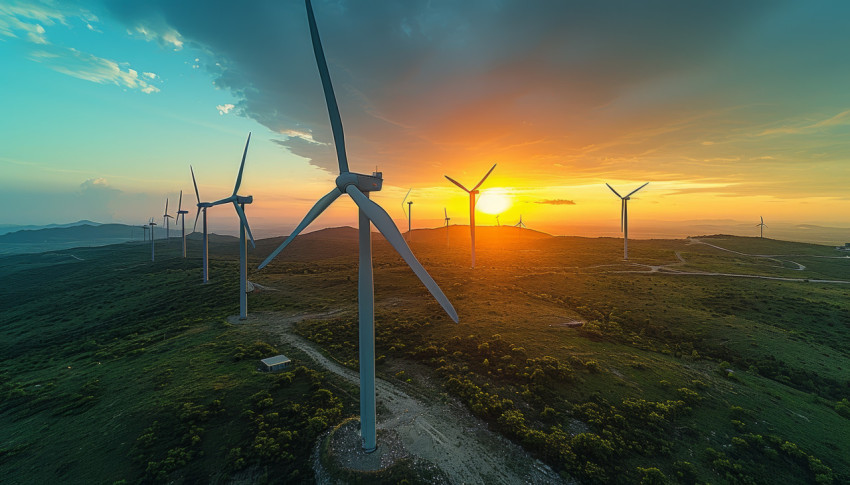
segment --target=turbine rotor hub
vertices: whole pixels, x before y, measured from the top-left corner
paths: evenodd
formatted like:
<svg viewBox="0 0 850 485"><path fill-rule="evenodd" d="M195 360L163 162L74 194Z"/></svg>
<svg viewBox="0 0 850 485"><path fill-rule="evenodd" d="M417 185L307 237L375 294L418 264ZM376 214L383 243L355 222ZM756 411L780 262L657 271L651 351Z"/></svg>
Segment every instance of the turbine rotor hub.
<svg viewBox="0 0 850 485"><path fill-rule="evenodd" d="M356 187L362 192L380 191L382 187L382 172L373 172L372 175L361 174L352 172L344 172L337 177L335 182L338 189L342 192L346 192L346 186L353 185Z"/></svg>

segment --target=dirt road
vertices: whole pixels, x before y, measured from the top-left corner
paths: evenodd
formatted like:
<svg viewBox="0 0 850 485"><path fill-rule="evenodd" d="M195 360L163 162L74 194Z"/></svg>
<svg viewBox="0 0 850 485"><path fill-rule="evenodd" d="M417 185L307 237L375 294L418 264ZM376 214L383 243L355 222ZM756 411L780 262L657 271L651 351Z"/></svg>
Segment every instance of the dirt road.
<svg viewBox="0 0 850 485"><path fill-rule="evenodd" d="M549 467L529 455L518 445L487 429L485 424L473 416L458 402L428 402L412 397L393 383L376 378L377 400L389 411L378 415L377 429L394 430L400 437L403 445L408 452L436 465L448 476L452 483L481 484L548 484L567 483ZM291 333L291 325L299 320L328 317L334 313L291 315L268 312L250 315L245 324L260 326L279 336L283 342L304 352L318 365L356 385L359 385L359 374L324 356L311 342Z"/></svg>

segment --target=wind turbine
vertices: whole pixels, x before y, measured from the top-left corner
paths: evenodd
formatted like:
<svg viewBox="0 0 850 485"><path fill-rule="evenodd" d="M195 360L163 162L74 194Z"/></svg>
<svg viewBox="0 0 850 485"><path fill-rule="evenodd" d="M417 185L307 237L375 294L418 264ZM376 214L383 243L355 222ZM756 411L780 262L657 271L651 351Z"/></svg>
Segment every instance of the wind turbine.
<svg viewBox="0 0 850 485"><path fill-rule="evenodd" d="M197 226L198 218L203 211L203 219L202 256L203 278L203 284L209 281L209 277L208 252L207 212L207 209L213 205L211 202L202 202L199 193L192 166L190 164L190 171L192 175L193 183L196 194L197 205L198 209L193 228L193 233Z"/></svg>
<svg viewBox="0 0 850 485"><path fill-rule="evenodd" d="M764 223L763 218L764 217L760 216L760 220L761 220L760 224L756 224L756 226L760 227L760 238L763 238L763 228L766 227L767 227Z"/></svg>
<svg viewBox="0 0 850 485"><path fill-rule="evenodd" d="M621 230L624 234L624 260L628 260L628 227L627 206L627 202L633 194L640 190L648 184L647 182L631 192L624 197L622 196L608 184L605 185L617 196L621 199Z"/></svg>
<svg viewBox="0 0 850 485"><path fill-rule="evenodd" d="M513 226L515 227L524 228L528 227L523 223L522 216L523 215L521 215L518 223Z"/></svg>
<svg viewBox="0 0 850 485"><path fill-rule="evenodd" d="M165 212L163 216L163 224L166 228L166 243L170 242L169 241L169 228L168 219L173 219L173 216L169 215L168 212L168 198L166 198Z"/></svg>
<svg viewBox="0 0 850 485"><path fill-rule="evenodd" d="M413 200L407 202L408 207L406 211L406 215L408 219L408 243L410 242L411 236L411 226L412 208ZM403 211L405 210L404 205L407 198L412 190L412 187L407 193L404 198L402 204Z"/></svg>
<svg viewBox="0 0 850 485"><path fill-rule="evenodd" d="M147 241L147 232L149 229L148 225L146 224L140 226L143 230L143 241Z"/></svg>
<svg viewBox="0 0 850 485"><path fill-rule="evenodd" d="M341 195L346 192L359 208L359 268L358 291L360 386L361 437L363 449L369 452L376 450L375 352L374 347L374 291L371 234L371 225L374 224L427 288L454 322L458 321L456 311L439 287L415 257L387 212L369 198L368 193L382 189L382 173L376 171L369 175L350 172L345 150L343 127L310 0L305 1L313 48L324 92L334 139L340 173L335 182L336 186L316 203L286 240L262 262L259 268L263 268L272 260L306 227Z"/></svg>
<svg viewBox="0 0 850 485"><path fill-rule="evenodd" d="M181 227L182 235L182 250L183 258L186 259L186 248L185 225L185 215L189 212L182 209L182 191L181 189L179 199L177 215L176 221L179 219L182 223L182 229Z"/></svg>
<svg viewBox="0 0 850 485"><path fill-rule="evenodd" d="M458 182L447 175L444 176L450 181L468 193L470 198L470 221L471 243L471 256L472 268L475 268L475 213L476 195L480 192L476 189L480 187L496 166L495 163L480 181L479 183L470 190Z"/></svg>
<svg viewBox="0 0 850 485"><path fill-rule="evenodd" d="M498 214L494 217L496 218L497 226L498 227L500 227L499 215Z"/></svg>
<svg viewBox="0 0 850 485"><path fill-rule="evenodd" d="M444 216L446 231L446 237L447 247L449 244L449 223L450 219L447 214L447 210L444 206Z"/></svg>
<svg viewBox="0 0 850 485"><path fill-rule="evenodd" d="M155 239L154 238L154 227L156 224L153 217L151 217L149 222L148 225L150 226L151 240L151 262L155 261L154 246Z"/></svg>
<svg viewBox="0 0 850 485"><path fill-rule="evenodd" d="M239 319L244 321L247 317L247 250L246 231L250 240L252 247L256 247L247 219L244 212L244 205L253 203L253 198L251 195L245 196L241 196L237 194L240 187L248 148L250 141L251 133L249 133L244 150L242 159L232 195L226 198L210 203L211 206L232 203L235 210L240 220L240 244L239 248L240 256L240 314Z"/></svg>

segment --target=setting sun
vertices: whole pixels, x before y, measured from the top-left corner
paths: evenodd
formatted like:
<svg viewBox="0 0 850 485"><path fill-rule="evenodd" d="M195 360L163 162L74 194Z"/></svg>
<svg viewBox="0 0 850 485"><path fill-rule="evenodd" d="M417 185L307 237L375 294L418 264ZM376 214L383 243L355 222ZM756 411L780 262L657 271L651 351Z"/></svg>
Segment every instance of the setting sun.
<svg viewBox="0 0 850 485"><path fill-rule="evenodd" d="M492 188L483 190L476 204L476 208L482 212L493 215L501 214L511 207L513 203L512 197L508 189L504 188Z"/></svg>

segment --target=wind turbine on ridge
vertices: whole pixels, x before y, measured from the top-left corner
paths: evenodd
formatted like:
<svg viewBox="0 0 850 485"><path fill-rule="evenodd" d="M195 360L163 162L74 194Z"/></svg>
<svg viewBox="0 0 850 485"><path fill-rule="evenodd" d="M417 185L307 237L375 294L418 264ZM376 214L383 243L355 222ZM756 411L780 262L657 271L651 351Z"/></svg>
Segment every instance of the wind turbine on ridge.
<svg viewBox="0 0 850 485"><path fill-rule="evenodd" d="M449 223L450 219L447 214L447 210L444 206L444 217L446 232L446 241L447 247L449 244Z"/></svg>
<svg viewBox="0 0 850 485"><path fill-rule="evenodd" d="M358 289L360 388L360 404L362 448L368 452L375 451L376 445L375 351L374 346L374 292L371 231L372 223L405 261L454 322L458 321L457 313L442 291L414 256L392 219L382 207L370 200L368 193L382 190L382 173L377 171L369 175L350 172L345 149L343 127L310 0L305 0L311 39L325 97L336 149L340 174L336 179L334 188L314 205L287 239L260 264L259 268L265 267L305 228L344 193L348 194L359 208L359 266Z"/></svg>
<svg viewBox="0 0 850 485"><path fill-rule="evenodd" d="M247 249L246 232L253 248L255 243L244 212L244 205L253 203L252 195L244 196L237 195L241 184L246 158L251 136L249 132L233 192L230 196L213 202L201 202L193 168L189 165L198 202L198 210L195 221L196 227L199 214L203 211L204 216L203 225L203 251L204 282L208 282L208 263L209 259L207 221L207 208L218 205L232 203L240 221L240 242L239 246L240 260L240 313L239 320L247 319Z"/></svg>
<svg viewBox="0 0 850 485"><path fill-rule="evenodd" d="M757 227L760 227L760 238L763 238L763 231L764 227L768 227L764 224L763 218L764 217L760 216L760 220L761 220L760 224L756 224Z"/></svg>
<svg viewBox="0 0 850 485"><path fill-rule="evenodd" d="M469 189L447 175L444 177L468 193L470 200L470 222L471 244L471 265L473 269L475 266L475 212L476 196L479 192L477 189L481 186L486 179L495 168L497 164L494 164L491 168L473 189Z"/></svg>
<svg viewBox="0 0 850 485"><path fill-rule="evenodd" d="M235 210L240 220L240 241L239 245L240 263L240 312L239 319L244 321L247 317L247 247L246 232L251 243L252 247L256 247L244 210L244 205L253 203L253 196L240 196L238 193L241 183L251 134L249 132L233 192L230 196L211 203L211 206L232 203Z"/></svg>
<svg viewBox="0 0 850 485"><path fill-rule="evenodd" d="M202 225L203 229L202 246L202 263L203 283L207 283L209 279L209 263L207 221L207 209L213 206L213 204L209 202L202 202L199 193L192 166L190 164L190 170L196 195L197 207L198 208L193 228L194 233L197 227L198 218L203 211L203 221Z"/></svg>
<svg viewBox="0 0 850 485"><path fill-rule="evenodd" d="M186 210L182 210L182 189L180 192L178 207L177 216L175 222L179 219L182 223L181 235L182 241L182 255L184 259L187 257L186 250L185 220L185 215L189 212Z"/></svg>
<svg viewBox="0 0 850 485"><path fill-rule="evenodd" d="M163 224L166 228L166 243L170 242L169 241L169 228L168 219L173 219L173 216L169 215L168 212L168 198L166 198L165 212L163 216Z"/></svg>
<svg viewBox="0 0 850 485"><path fill-rule="evenodd" d="M408 207L406 211L404 206L405 202L410 194L413 188L409 189L402 202L402 207L407 217L408 221L408 230L407 237L409 244L412 236L411 232L412 228L411 226L412 210L412 206L413 202L412 200L407 202Z"/></svg>
<svg viewBox="0 0 850 485"><path fill-rule="evenodd" d="M622 196L608 184L605 185L617 196L621 199L621 230L624 234L624 260L628 260L628 226L627 203L631 196L650 183L647 182L625 196Z"/></svg>
<svg viewBox="0 0 850 485"><path fill-rule="evenodd" d="M155 247L154 242L155 242L154 235L154 227L156 224L153 217L151 217L148 224L150 226L151 242L151 261L154 262L155 260L155 255L154 251Z"/></svg>
<svg viewBox="0 0 850 485"><path fill-rule="evenodd" d="M521 214L520 217L520 218L518 223L513 226L515 227L522 228L526 228L527 226L523 223L522 216Z"/></svg>

